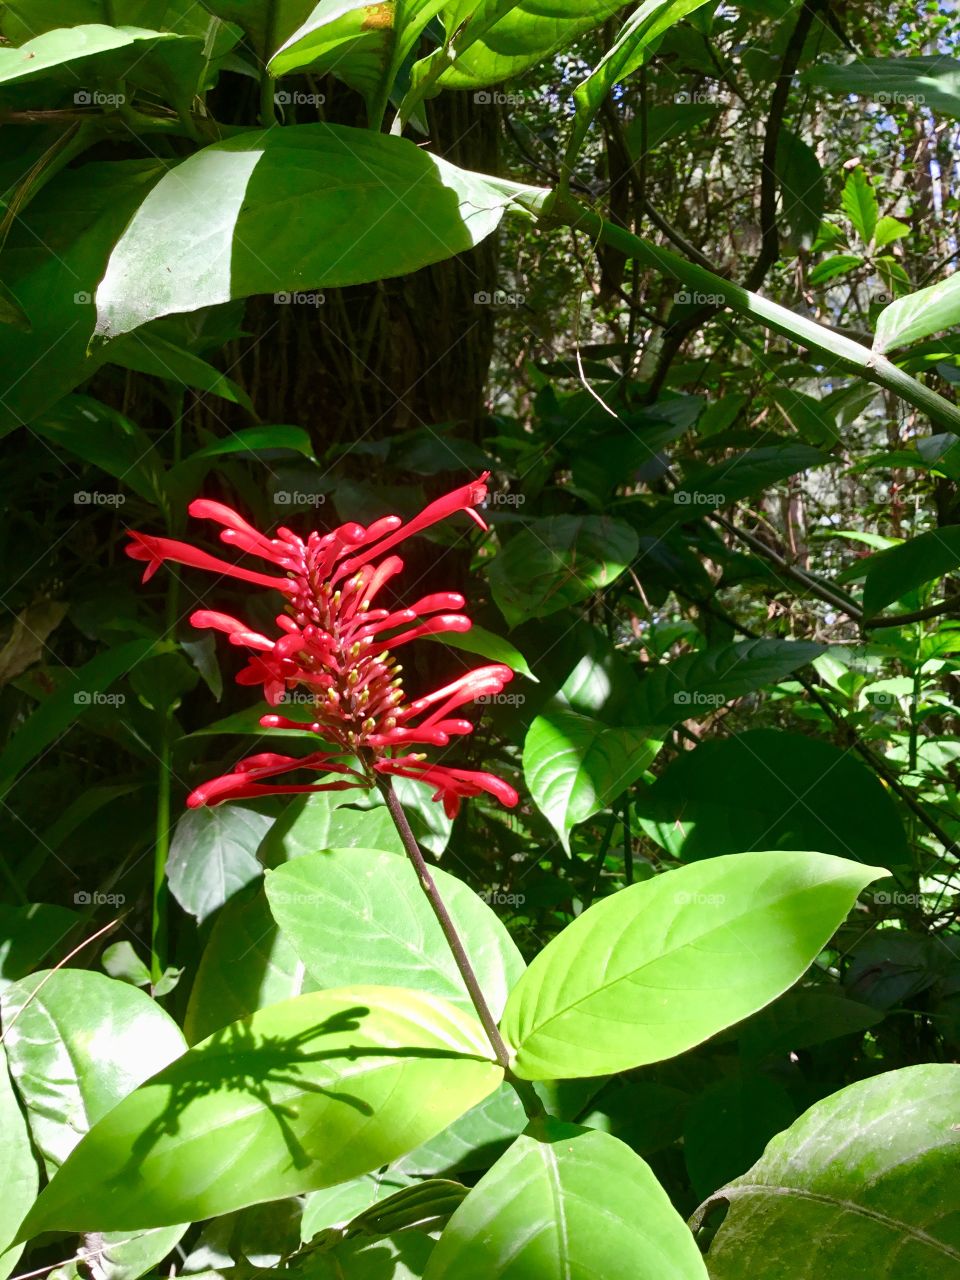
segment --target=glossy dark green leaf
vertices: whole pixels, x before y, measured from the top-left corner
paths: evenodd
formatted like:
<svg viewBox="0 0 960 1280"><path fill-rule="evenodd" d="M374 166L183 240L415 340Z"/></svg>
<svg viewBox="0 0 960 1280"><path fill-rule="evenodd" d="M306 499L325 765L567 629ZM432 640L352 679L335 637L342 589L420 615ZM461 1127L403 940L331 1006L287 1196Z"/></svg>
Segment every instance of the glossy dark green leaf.
<svg viewBox="0 0 960 1280"><path fill-rule="evenodd" d="M514 645L505 639L481 627L474 625L465 633L450 632L429 638L455 649L481 656L492 662L505 664L518 673L537 683L537 678L533 673L526 659Z"/></svg>
<svg viewBox="0 0 960 1280"><path fill-rule="evenodd" d="M647 769L662 745L662 739L653 728L614 727L574 711L558 699L533 721L524 741L523 764L525 781L533 799L556 832L565 849L569 850L569 834L573 827L611 804Z"/></svg>
<svg viewBox="0 0 960 1280"><path fill-rule="evenodd" d="M857 94L875 102L897 108L926 106L936 113L960 118L960 61L942 54L927 56L908 56L884 58L859 58L840 65L822 63L805 72L804 79L809 83L843 95Z"/></svg>
<svg viewBox="0 0 960 1280"><path fill-rule="evenodd" d="M60 960L68 948L62 944L78 923L79 916L66 908L46 903L32 903L16 907L10 904L0 904L0 990L11 982L20 979L47 960Z"/></svg>
<svg viewBox="0 0 960 1280"><path fill-rule="evenodd" d="M96 696L103 693L150 653L156 643L151 640L135 640L98 654L83 666L67 675L58 689L44 700L13 735L0 756L0 795L7 791L20 771L46 747L73 724L93 703Z"/></svg>
<svg viewBox="0 0 960 1280"><path fill-rule="evenodd" d="M514 1071L527 1080L605 1075L678 1055L769 1003L794 983L817 957L866 885L887 872L823 854L785 851L717 857L654 876L593 905L560 933L538 954L509 996L500 1030L515 1050Z"/></svg>
<svg viewBox="0 0 960 1280"><path fill-rule="evenodd" d="M139 208L114 249L97 292L97 335L104 339L126 333L152 319L255 294L282 295L403 275L472 247L495 230L511 198L506 185L457 168L402 139L334 125L316 124L249 132L202 149L169 171Z"/></svg>
<svg viewBox="0 0 960 1280"><path fill-rule="evenodd" d="M706 1256L714 1280L784 1280L849 1280L854 1276L888 1277L892 1280L944 1280L960 1273L960 1249L954 1205L960 1170L960 1144L955 1126L960 1099L960 1067L951 1063L911 1066L860 1081L815 1104L786 1131L775 1138L755 1166L727 1186L698 1211L698 1219L715 1203L727 1203L728 1212Z"/></svg>
<svg viewBox="0 0 960 1280"><path fill-rule="evenodd" d="M825 183L823 173L815 151L804 139L788 129L781 129L776 156L776 172L781 194L781 207L780 220L790 239L797 247L807 249L812 246L822 221L825 204Z"/></svg>
<svg viewBox="0 0 960 1280"><path fill-rule="evenodd" d="M692 751L682 753L636 801L636 810L646 831L675 857L690 860L756 849L814 849L870 863L879 859L894 867L909 863L907 839L896 803L878 780L855 756L822 739L771 729L756 729L724 739L710 739Z"/></svg>
<svg viewBox="0 0 960 1280"><path fill-rule="evenodd" d="M217 910L244 886L259 878L263 870L255 854L274 820L253 810L233 803L187 810L179 818L171 841L167 864L167 875L171 892L183 909L201 921Z"/></svg>
<svg viewBox="0 0 960 1280"><path fill-rule="evenodd" d="M704 718L725 703L782 680L793 672L811 662L823 652L823 646L808 642L771 639L732 642L685 655L667 664L650 667L643 676L630 709L644 724L669 725L681 720Z"/></svg>
<svg viewBox="0 0 960 1280"><path fill-rule="evenodd" d="M245 428L231 433L229 437L206 445L192 453L190 459L216 457L235 453L253 455L272 450L297 452L310 459L314 458L312 442L309 433L300 427L284 425Z"/></svg>
<svg viewBox="0 0 960 1280"><path fill-rule="evenodd" d="M114 343L109 352L110 363L129 369L157 377L179 386L192 388L240 405L253 414L253 406L247 393L235 382L195 353L186 350L157 333L146 330L132 333Z"/></svg>
<svg viewBox="0 0 960 1280"><path fill-rule="evenodd" d="M81 1142L40 1197L22 1230L25 1236L48 1230L123 1230L205 1218L341 1182L377 1168L430 1137L497 1087L503 1072L486 1054L480 1024L437 998L396 988L355 987L307 994L260 1011L198 1045L115 1107Z"/></svg>
<svg viewBox="0 0 960 1280"><path fill-rule="evenodd" d="M789 1094L782 1084L768 1076L757 1074L737 1074L730 1079L720 1081L698 1094L687 1111L683 1139L684 1160L695 1195L702 1199L713 1193L717 1188L746 1170L761 1156L768 1141L791 1124L797 1113Z"/></svg>
<svg viewBox="0 0 960 1280"><path fill-rule="evenodd" d="M960 527L948 526L916 535L904 543L879 552L861 563L860 567L866 571L863 598L864 613L869 617L873 617L886 607L922 586L933 582L956 569L960 563Z"/></svg>
<svg viewBox="0 0 960 1280"><path fill-rule="evenodd" d="M447 1225L427 1268L424 1280L520 1280L628 1276L633 1280L706 1280L707 1272L692 1236L648 1166L627 1146L607 1134L551 1120L535 1123L478 1183Z"/></svg>
<svg viewBox="0 0 960 1280"><path fill-rule="evenodd" d="M67 1158L86 1132L144 1080L180 1056L186 1047L183 1036L171 1017L141 990L98 973L73 969L39 971L3 992L2 1007L9 1066L26 1109L34 1142L51 1175Z"/></svg>
<svg viewBox="0 0 960 1280"><path fill-rule="evenodd" d="M4 1155L0 1165L0 1276L5 1280L14 1268L21 1252L19 1245L6 1250L7 1243L13 1239L22 1220L36 1196L39 1184L39 1171L32 1147L26 1120L10 1079L4 1049L0 1044L0 1130L3 1136Z"/></svg>
<svg viewBox="0 0 960 1280"><path fill-rule="evenodd" d="M73 395L65 397L32 421L30 429L54 447L93 464L151 503L158 503L162 465L147 434L120 412L88 396Z"/></svg>
<svg viewBox="0 0 960 1280"><path fill-rule="evenodd" d="M629 525L606 516L554 516L534 521L509 540L487 571L495 601L511 627L530 618L542 617L569 607L607 586L621 574L637 554L638 537Z"/></svg>
<svg viewBox="0 0 960 1280"><path fill-rule="evenodd" d="M744 1058L758 1060L780 1057L841 1037L861 1033L882 1020L882 1013L859 1001L830 990L819 990L814 988L791 991L746 1022L739 1030L740 1051Z"/></svg>
<svg viewBox="0 0 960 1280"><path fill-rule="evenodd" d="M685 476L674 492L674 501L678 508L686 506L690 515L697 515L759 492L797 473L825 465L830 459L829 455L806 444L792 443L760 446L730 457L720 464L695 469Z"/></svg>
<svg viewBox="0 0 960 1280"><path fill-rule="evenodd" d="M308 854L267 873L266 892L274 917L319 987L372 984L415 988L443 998L468 1011L474 1009L447 942L410 862L394 853L361 848L346 848ZM502 1012L509 990L526 967L518 950L500 919L475 891L451 874L435 868L431 871L495 1017Z"/></svg>

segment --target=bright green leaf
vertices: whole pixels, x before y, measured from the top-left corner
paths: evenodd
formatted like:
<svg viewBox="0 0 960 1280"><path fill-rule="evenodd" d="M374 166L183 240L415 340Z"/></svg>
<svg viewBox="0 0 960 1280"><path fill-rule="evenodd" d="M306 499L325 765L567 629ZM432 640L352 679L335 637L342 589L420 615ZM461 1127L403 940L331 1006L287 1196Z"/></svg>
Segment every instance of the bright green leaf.
<svg viewBox="0 0 960 1280"><path fill-rule="evenodd" d="M857 232L863 244L867 246L872 243L879 214L877 199L870 182L862 167L858 166L848 173L841 196L841 200L844 211Z"/></svg>
<svg viewBox="0 0 960 1280"><path fill-rule="evenodd" d="M883 353L960 324L960 271L928 287L909 294L892 302L881 311L877 323L873 346L875 351Z"/></svg>
<svg viewBox="0 0 960 1280"><path fill-rule="evenodd" d="M515 1051L514 1071L524 1079L568 1078L613 1073L678 1055L767 1004L796 982L824 947L866 885L887 872L818 853L783 851L720 856L667 872L623 890L587 909L537 955L510 995L500 1029Z"/></svg>
<svg viewBox="0 0 960 1280"><path fill-rule="evenodd" d="M167 875L171 892L183 909L201 921L217 910L237 892L263 874L255 853L272 824L272 819L240 805L225 804L186 810L179 818L171 841L167 864Z"/></svg>
<svg viewBox="0 0 960 1280"><path fill-rule="evenodd" d="M22 1229L24 1237L48 1230L124 1230L205 1218L341 1182L381 1166L430 1137L496 1088L503 1074L491 1059L480 1024L437 998L395 988L356 987L307 994L260 1011L198 1045L115 1107L81 1142L40 1197Z"/></svg>

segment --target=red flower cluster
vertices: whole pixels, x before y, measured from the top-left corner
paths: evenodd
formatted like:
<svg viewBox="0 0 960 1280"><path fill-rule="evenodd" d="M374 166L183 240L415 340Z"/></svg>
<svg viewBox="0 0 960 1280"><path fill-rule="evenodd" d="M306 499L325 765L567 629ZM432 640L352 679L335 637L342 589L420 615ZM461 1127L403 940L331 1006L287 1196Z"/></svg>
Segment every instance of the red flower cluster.
<svg viewBox="0 0 960 1280"><path fill-rule="evenodd" d="M398 665L390 651L422 635L468 631L472 622L458 611L466 602L456 593L434 593L403 609L374 608L374 600L385 584L404 568L401 558L385 554L403 540L461 510L487 528L474 508L486 498L485 475L437 500L406 524L392 515L365 527L349 522L323 535L312 531L305 541L284 527L268 538L224 504L199 498L189 505L189 514L222 524L221 542L276 566L284 576L260 572L221 560L184 542L132 532L127 554L146 563L144 582L167 560L237 578L282 592L287 610L275 619L281 634L272 640L225 614L200 609L190 617L194 626L219 630L250 653L249 663L236 678L241 685L262 685L267 703L277 707L294 688L305 690L314 718L307 724L272 713L260 718L264 728L310 729L323 740L322 750L300 758L264 752L239 761L232 772L197 787L186 802L193 807L269 794L335 790L372 783L374 773L407 777L431 785L449 816L456 816L462 798L487 792L509 807L517 804L517 793L504 780L485 772L457 769L429 762L424 753L408 751L411 745L447 746L451 736L472 732L472 723L454 713L478 696L498 693L514 674L501 664L480 667L425 696L407 702ZM302 769L342 775L342 780L307 784L263 782ZM358 770L337 757L355 757L362 767Z"/></svg>

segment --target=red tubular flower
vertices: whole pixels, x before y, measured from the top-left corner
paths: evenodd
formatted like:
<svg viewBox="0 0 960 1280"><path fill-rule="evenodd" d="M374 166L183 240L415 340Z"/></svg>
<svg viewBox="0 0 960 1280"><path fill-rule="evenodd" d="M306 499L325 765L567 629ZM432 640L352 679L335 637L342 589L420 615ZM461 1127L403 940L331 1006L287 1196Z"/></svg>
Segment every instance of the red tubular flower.
<svg viewBox="0 0 960 1280"><path fill-rule="evenodd" d="M461 612L465 599L457 593L433 593L402 609L375 608L377 594L404 566L400 557L385 554L401 541L462 510L486 528L475 507L486 499L486 474L430 504L406 525L398 516L385 517L366 527L349 522L323 535L312 531L305 541L283 526L268 538L222 503L199 498L189 505L190 514L222 525L221 542L273 565L283 576L259 572L218 558L180 541L132 532L127 554L146 563L144 582L167 560L279 590L285 598L285 611L275 619L280 633L272 639L227 614L199 609L190 618L194 626L222 631L232 644L249 651L249 663L236 678L241 685L262 685L266 702L278 707L294 689L303 689L313 717L307 724L273 713L261 717L263 727L307 729L322 739L323 749L301 758L264 753L240 761L233 770L198 787L186 800L190 808L263 795L346 789L358 785L372 786L374 774L406 777L429 785L449 816L456 816L462 798L487 793L512 808L518 795L504 780L484 772L446 767L408 750L412 744L446 747L451 737L472 732L472 723L451 713L480 696L497 695L514 673L501 663L481 667L424 696L407 702L393 649L422 636L467 631L472 623ZM322 775L339 774L342 780L304 784L267 781L303 768ZM344 763L343 756L358 758L363 771Z"/></svg>

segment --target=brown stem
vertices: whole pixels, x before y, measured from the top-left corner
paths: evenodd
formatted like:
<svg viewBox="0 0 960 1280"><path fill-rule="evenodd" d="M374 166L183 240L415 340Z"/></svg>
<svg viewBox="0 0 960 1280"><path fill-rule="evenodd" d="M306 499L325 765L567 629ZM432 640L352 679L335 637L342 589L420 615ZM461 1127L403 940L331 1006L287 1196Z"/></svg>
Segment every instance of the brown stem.
<svg viewBox="0 0 960 1280"><path fill-rule="evenodd" d="M545 1114L544 1109L532 1085L515 1077L510 1069L510 1055L490 1009L456 928L427 865L400 801L393 789L390 779L378 774L376 782L399 834L406 853L417 873L419 881L446 939L480 1021L493 1049L497 1062L503 1069L507 1079L517 1092L529 1117Z"/></svg>

